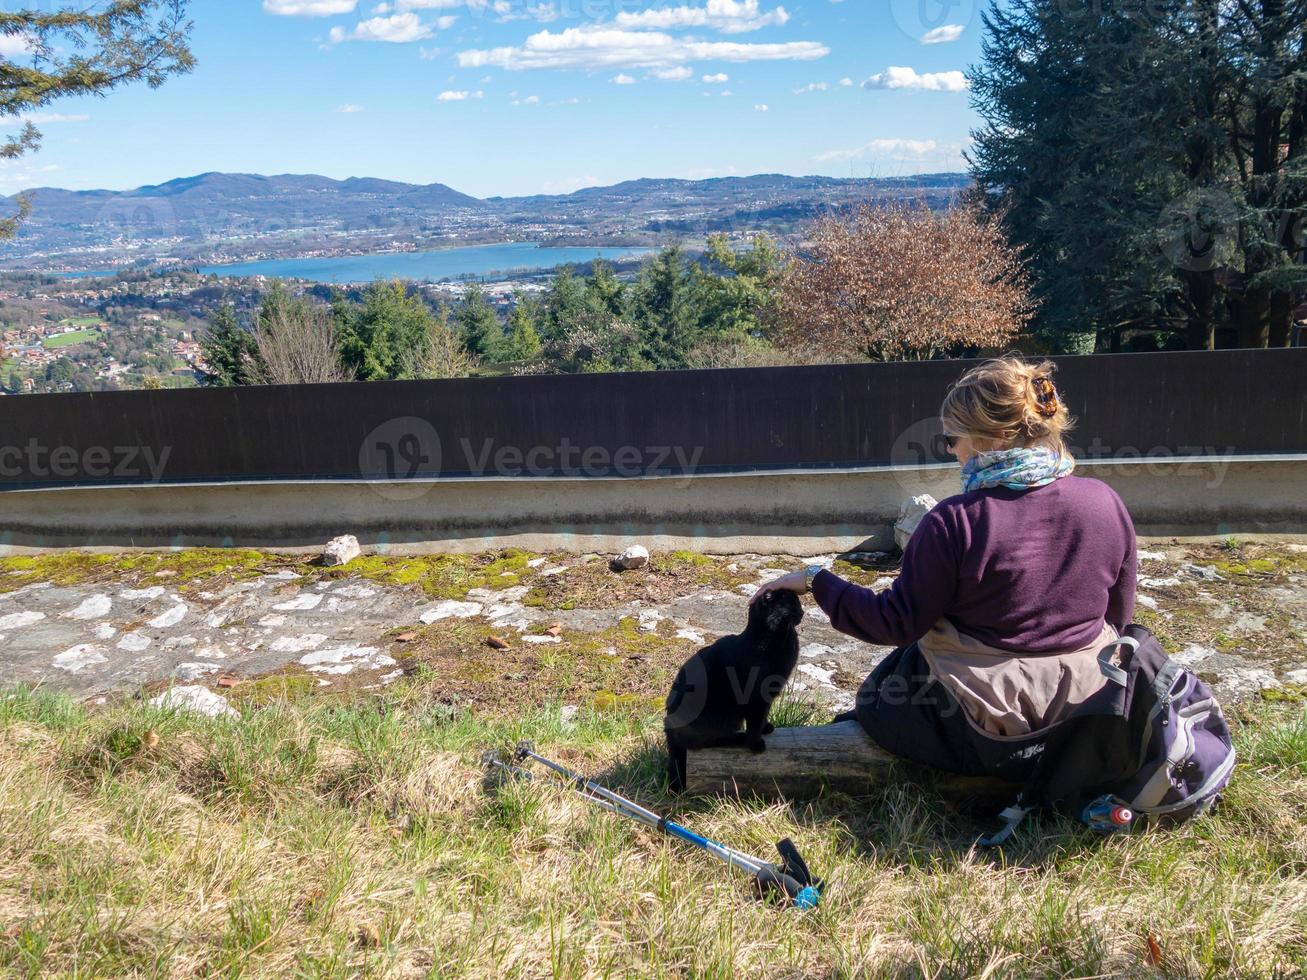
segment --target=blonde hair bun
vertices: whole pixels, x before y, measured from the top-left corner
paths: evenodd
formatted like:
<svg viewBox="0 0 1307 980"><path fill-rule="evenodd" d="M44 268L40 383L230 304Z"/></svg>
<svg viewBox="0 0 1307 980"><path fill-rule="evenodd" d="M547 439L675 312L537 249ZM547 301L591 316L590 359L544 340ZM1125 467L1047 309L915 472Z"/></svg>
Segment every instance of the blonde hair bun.
<svg viewBox="0 0 1307 980"><path fill-rule="evenodd" d="M1062 436L1074 426L1067 407L1052 378L1056 366L1050 361L1031 363L1014 354L986 361L967 371L950 389L941 408L941 417L946 433L975 439L988 440L1014 447L1047 447L1064 456L1068 454Z"/></svg>

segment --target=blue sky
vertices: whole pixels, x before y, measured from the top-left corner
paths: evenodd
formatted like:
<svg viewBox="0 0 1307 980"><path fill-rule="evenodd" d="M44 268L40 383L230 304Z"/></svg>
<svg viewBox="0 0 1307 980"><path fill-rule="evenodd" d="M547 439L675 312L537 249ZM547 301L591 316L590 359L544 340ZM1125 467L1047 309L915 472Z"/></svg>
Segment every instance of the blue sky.
<svg viewBox="0 0 1307 980"><path fill-rule="evenodd" d="M422 183L440 182L475 196L556 193L643 176L698 178L760 173L893 176L962 168L961 152L976 121L959 72L979 58L980 0L252 0L192 0L197 70L156 90L125 88L104 99L64 100L34 118L47 137L40 154L0 166L0 192L31 186L126 188L209 171L370 176Z"/></svg>

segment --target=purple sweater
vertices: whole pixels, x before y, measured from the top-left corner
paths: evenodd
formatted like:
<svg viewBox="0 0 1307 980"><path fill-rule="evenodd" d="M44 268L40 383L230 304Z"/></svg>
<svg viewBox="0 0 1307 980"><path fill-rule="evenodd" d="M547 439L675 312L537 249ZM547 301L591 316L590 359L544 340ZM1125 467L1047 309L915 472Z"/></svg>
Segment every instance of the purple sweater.
<svg viewBox="0 0 1307 980"><path fill-rule="evenodd" d="M1024 654L1058 653L1083 647L1095 641L1105 621L1120 631L1133 620L1136 588L1136 538L1129 512L1115 492L1099 480L1070 476L1040 488L1020 491L998 488L966 493L943 500L923 520L905 550L900 577L891 588L878 594L824 571L814 578L813 595L838 631L875 643L903 647L921 638L945 615L960 632L998 648Z"/></svg>

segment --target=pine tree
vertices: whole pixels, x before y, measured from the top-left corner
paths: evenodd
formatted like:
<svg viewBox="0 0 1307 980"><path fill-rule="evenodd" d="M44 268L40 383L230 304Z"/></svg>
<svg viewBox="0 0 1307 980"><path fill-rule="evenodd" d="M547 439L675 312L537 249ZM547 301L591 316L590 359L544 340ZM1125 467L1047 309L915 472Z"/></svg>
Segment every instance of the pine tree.
<svg viewBox="0 0 1307 980"><path fill-rule="evenodd" d="M473 285L468 288L455 316L467 352L474 357L491 361L502 360L503 332L495 313L487 301L483 292L478 286Z"/></svg>
<svg viewBox="0 0 1307 980"><path fill-rule="evenodd" d="M228 303L223 305L215 312L200 339L200 346L206 366L200 382L205 386L226 387L256 383L255 379L259 369L259 358L255 333L240 322L232 305Z"/></svg>

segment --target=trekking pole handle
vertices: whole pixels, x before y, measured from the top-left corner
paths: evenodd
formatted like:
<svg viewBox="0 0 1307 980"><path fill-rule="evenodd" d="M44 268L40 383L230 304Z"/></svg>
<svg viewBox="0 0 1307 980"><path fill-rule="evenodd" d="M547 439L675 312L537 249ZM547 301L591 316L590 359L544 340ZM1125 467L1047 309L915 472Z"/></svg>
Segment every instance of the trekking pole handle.
<svg viewBox="0 0 1307 980"><path fill-rule="evenodd" d="M764 888L770 887L785 894L797 909L806 910L817 907L820 895L815 887L803 885L791 876L770 864L764 864L756 874L756 878Z"/></svg>

